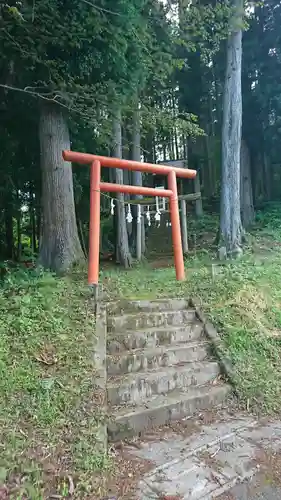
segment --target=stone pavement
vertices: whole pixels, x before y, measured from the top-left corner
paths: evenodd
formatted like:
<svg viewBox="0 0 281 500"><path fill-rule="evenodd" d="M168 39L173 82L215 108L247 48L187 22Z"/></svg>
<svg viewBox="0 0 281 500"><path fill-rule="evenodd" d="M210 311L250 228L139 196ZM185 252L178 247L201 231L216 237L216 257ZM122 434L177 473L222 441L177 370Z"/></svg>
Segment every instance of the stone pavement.
<svg viewBox="0 0 281 500"><path fill-rule="evenodd" d="M281 421L258 421L254 418L246 415L236 416L225 415L209 425L193 420L188 422L189 426L173 430L167 428L158 433L148 436L138 445L138 449L132 446L127 448L128 453L143 459L149 460L156 466L145 475L139 484L135 499L142 500L176 499L183 500L209 500L217 498L221 500L274 500L281 499L281 485L274 485L272 481L260 479L265 466L265 460L261 457L269 456L274 457L281 453Z"/></svg>

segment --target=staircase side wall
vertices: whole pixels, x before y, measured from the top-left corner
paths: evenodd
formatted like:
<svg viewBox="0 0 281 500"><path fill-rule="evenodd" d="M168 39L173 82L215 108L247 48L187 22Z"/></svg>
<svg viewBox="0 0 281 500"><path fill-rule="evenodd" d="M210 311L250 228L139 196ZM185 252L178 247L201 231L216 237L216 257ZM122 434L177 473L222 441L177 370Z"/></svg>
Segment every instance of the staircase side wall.
<svg viewBox="0 0 281 500"><path fill-rule="evenodd" d="M98 410L99 418L97 434L97 441L96 445L102 454L107 452L107 424L106 420L107 410L107 379L106 356L107 330L107 316L105 304L97 303L96 308L96 318L95 341L94 353L95 377L94 399Z"/></svg>

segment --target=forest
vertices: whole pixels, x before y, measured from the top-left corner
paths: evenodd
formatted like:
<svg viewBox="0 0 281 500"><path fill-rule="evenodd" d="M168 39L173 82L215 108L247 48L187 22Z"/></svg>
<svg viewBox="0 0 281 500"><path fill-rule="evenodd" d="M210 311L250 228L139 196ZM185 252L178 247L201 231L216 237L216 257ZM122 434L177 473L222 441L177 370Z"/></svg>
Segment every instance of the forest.
<svg viewBox="0 0 281 500"><path fill-rule="evenodd" d="M46 269L62 273L87 257L89 222L89 168L64 163L60 152L65 149L156 163L174 160L184 160L187 166L198 171L195 188L190 181L180 187L183 194L201 191L202 202L196 203L196 214L220 212L220 224L216 242L221 258L241 254L245 235L255 218L255 210L280 198L280 118L279 113L281 90L279 79L281 2L274 0L259 2L197 0L48 0L7 1L0 4L1 82L1 136L0 261L37 261ZM132 204L132 228L126 222L129 199L118 194L115 215L111 216L109 196L102 196L102 253L112 253L117 263L129 268L135 258L139 260L146 254L145 238L137 236L145 224L137 225L136 205ZM120 183L149 186L156 182L151 175L102 169L103 179ZM187 215L195 209L191 203Z"/></svg>

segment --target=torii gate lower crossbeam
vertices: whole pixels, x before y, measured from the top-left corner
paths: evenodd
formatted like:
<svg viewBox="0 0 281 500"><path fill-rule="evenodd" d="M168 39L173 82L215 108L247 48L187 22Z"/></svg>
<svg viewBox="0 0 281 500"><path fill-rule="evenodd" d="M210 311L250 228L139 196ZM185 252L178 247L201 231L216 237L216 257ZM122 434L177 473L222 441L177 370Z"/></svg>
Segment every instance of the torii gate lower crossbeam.
<svg viewBox="0 0 281 500"><path fill-rule="evenodd" d="M158 165L95 155L68 151L63 151L63 159L67 161L85 164L90 164L90 215L89 248L88 283L92 286L97 286L99 279L99 261L100 239L100 196L101 192L109 192L160 197L165 197L169 199L170 207L170 213L172 228L172 236L176 276L177 280L182 281L185 279L184 261L183 255L179 211L178 205L177 176L191 179L196 177L196 171L194 170L173 167L164 165ZM154 189L154 188L106 183L101 182L101 166L144 172L159 174L168 176L168 189Z"/></svg>

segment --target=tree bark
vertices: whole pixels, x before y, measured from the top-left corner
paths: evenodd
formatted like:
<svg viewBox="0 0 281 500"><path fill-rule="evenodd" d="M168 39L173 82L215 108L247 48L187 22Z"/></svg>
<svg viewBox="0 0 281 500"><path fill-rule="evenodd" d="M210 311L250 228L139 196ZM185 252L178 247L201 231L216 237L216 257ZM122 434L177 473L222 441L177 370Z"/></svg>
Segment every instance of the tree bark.
<svg viewBox="0 0 281 500"><path fill-rule="evenodd" d="M272 198L272 187L271 183L272 179L272 174L270 170L270 165L269 160L266 153L264 151L263 158L263 174L264 180L263 178L264 193L264 197L266 201L270 201Z"/></svg>
<svg viewBox="0 0 281 500"><path fill-rule="evenodd" d="M22 254L22 238L21 225L22 215L19 196L19 191L17 188L17 212L16 216L17 226L17 252L16 250L17 261L20 262Z"/></svg>
<svg viewBox="0 0 281 500"><path fill-rule="evenodd" d="M81 244L82 249L85 256L88 254L87 249L85 242L84 230L82 220L78 217L77 219L77 223L78 233ZM100 241L102 241L102 238L100 238Z"/></svg>
<svg viewBox="0 0 281 500"><path fill-rule="evenodd" d="M36 236L40 249L40 244L42 237L42 220L41 211L37 206L36 213Z"/></svg>
<svg viewBox="0 0 281 500"><path fill-rule="evenodd" d="M69 270L75 264L85 259L79 239L76 220L73 186L72 169L71 164L62 160L62 149L70 149L69 129L62 111L58 106L48 104L41 107L41 113L39 127L42 179L42 206L43 210L42 231L42 237L40 243L39 262L45 269L49 269L58 273L63 273Z"/></svg>
<svg viewBox="0 0 281 500"><path fill-rule="evenodd" d="M240 188L241 196L241 215L243 226L246 229L250 227L254 221L255 213L254 214L253 195L251 173L251 166L249 150L245 141L242 139L241 146L241 184Z"/></svg>
<svg viewBox="0 0 281 500"><path fill-rule="evenodd" d="M222 172L221 195L220 230L219 249L219 255L221 259L227 256L234 257L241 254L242 228L240 206L240 160L241 144L242 110L241 75L242 57L242 34L243 0L234 0L233 5L235 10L231 20L230 32L227 49L227 66L224 92L223 115L222 140Z"/></svg>
<svg viewBox="0 0 281 500"><path fill-rule="evenodd" d="M131 268L132 260L129 248L128 236L126 224L126 216L124 202L124 195L121 193L117 193L116 196L117 200L116 207L116 261L126 268ZM122 136L121 115L121 111L117 110L113 123L113 154L115 157L122 158ZM120 169L116 169L115 178L117 184L123 184L123 171Z"/></svg>
<svg viewBox="0 0 281 500"><path fill-rule="evenodd" d="M141 223L137 223L137 215L138 207L134 205L133 208L134 219L133 220L133 234L135 243L136 255L136 259L140 262L145 251L145 231L143 213L143 209L141 206ZM134 110L133 119L133 127L132 142L132 160L140 162L141 160L141 143L140 120L140 112L138 108ZM142 186L142 172L132 171L132 184L136 186ZM138 195L134 199L142 199L142 196ZM138 107L138 102L136 104Z"/></svg>
<svg viewBox="0 0 281 500"><path fill-rule="evenodd" d="M182 243L183 247L183 251L185 255L188 254L189 249L188 244L188 238L187 219L187 213L186 200L180 200L181 212L180 211L181 221Z"/></svg>
<svg viewBox="0 0 281 500"><path fill-rule="evenodd" d="M203 215L203 210L202 197L199 198L195 200L195 212L197 217L202 217ZM201 192L200 177L200 175L199 170L194 180L194 192L196 193Z"/></svg>
<svg viewBox="0 0 281 500"><path fill-rule="evenodd" d="M35 214L33 206L31 206L30 211L30 216L31 234L31 243L32 255L34 258L34 254L35 256L37 250L36 231L36 227Z"/></svg>
<svg viewBox="0 0 281 500"><path fill-rule="evenodd" d="M12 205L9 203L5 209L5 225L6 245L5 258L13 260L15 256L14 240L13 229L13 214Z"/></svg>
<svg viewBox="0 0 281 500"><path fill-rule="evenodd" d="M215 189L215 173L211 155L210 140L208 133L207 133L203 139L205 143L205 149L207 160L207 164L204 170L204 181L206 180L206 183L204 182L204 193L205 195L210 197L214 195Z"/></svg>
<svg viewBox="0 0 281 500"><path fill-rule="evenodd" d="M30 189L30 193L29 194L30 198L29 213L30 218L31 236L30 240L31 240L32 257L34 260L34 257L37 251L36 227L35 211L34 202L34 194L33 189Z"/></svg>
<svg viewBox="0 0 281 500"><path fill-rule="evenodd" d="M20 262L22 254L22 242L21 223L21 213L22 212L18 211L17 216L17 261Z"/></svg>

